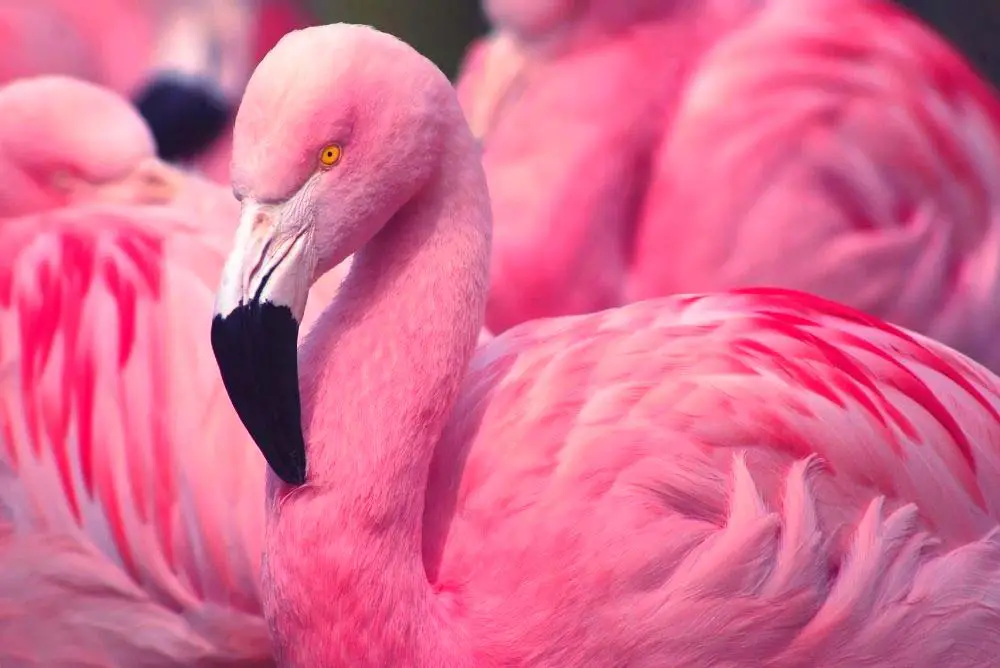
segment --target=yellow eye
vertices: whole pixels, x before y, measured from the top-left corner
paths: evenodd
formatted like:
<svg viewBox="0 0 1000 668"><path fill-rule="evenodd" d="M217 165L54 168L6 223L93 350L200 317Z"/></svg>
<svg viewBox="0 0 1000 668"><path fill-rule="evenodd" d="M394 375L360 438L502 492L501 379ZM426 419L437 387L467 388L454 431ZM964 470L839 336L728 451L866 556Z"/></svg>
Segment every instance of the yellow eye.
<svg viewBox="0 0 1000 668"><path fill-rule="evenodd" d="M320 156L320 161L323 166L327 167L331 167L335 165L340 161L342 154L342 147L338 144L330 144L322 149Z"/></svg>

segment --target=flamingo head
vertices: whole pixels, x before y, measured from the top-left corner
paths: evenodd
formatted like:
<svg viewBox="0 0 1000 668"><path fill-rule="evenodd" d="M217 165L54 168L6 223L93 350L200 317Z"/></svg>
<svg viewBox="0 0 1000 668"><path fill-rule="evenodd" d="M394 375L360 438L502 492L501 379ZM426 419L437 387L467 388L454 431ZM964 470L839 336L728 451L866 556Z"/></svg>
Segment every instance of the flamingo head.
<svg viewBox="0 0 1000 668"><path fill-rule="evenodd" d="M94 200L128 203L165 203L171 200L180 181L179 173L155 159L155 149L151 134L141 118L126 100L99 86L65 76L48 75L15 81L0 90L0 167L9 186L0 191L0 210L5 215L18 215Z"/></svg>
<svg viewBox="0 0 1000 668"><path fill-rule="evenodd" d="M426 186L438 168L445 145L445 131L463 117L450 84L440 70L401 41L366 26L337 24L297 30L283 37L252 74L234 123L232 175L234 190L242 208L233 251L225 266L212 326L212 345L230 400L275 474L289 484L303 484L306 474L296 355L298 332L311 284L365 245Z"/></svg>

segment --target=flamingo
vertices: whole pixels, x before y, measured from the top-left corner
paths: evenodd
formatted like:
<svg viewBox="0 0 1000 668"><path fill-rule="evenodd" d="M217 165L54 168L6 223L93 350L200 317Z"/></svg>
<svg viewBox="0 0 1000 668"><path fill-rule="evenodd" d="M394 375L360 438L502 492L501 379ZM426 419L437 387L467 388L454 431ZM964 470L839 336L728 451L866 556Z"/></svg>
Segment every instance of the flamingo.
<svg viewBox="0 0 1000 668"><path fill-rule="evenodd" d="M219 236L207 235L175 208L85 204L2 221L0 236L0 354L5 370L0 399L0 666L273 666L267 630L261 615L257 585L264 513L253 492L263 483L263 466L229 407L202 333L212 311L211 284L216 282L225 254Z"/></svg>
<svg viewBox="0 0 1000 668"><path fill-rule="evenodd" d="M937 338L1000 371L1000 348L993 343L998 279L994 148L1000 141L996 96L959 55L907 13L884 1L812 0L808 2L726 3L664 4L665 24L706 36L668 92L674 97L660 114L659 137L633 141L640 125L625 117L651 86L658 67L636 62L633 74L594 73L610 61L599 49L582 46L542 58L535 45L501 22L530 9L516 4L499 16L501 31L471 53L458 89L469 118L482 137L496 224L495 256L488 321L495 332L534 317L584 311L679 292L702 292L742 285L769 284L817 293ZM713 36L697 13L724 7L738 15ZM536 35L574 34L554 20ZM627 34L605 40L604 50L627 43ZM684 40L662 41L688 50Z"/></svg>
<svg viewBox="0 0 1000 668"><path fill-rule="evenodd" d="M406 44L372 28L339 24L292 32L263 59L250 80L234 124L234 187L243 204L240 225L217 295L210 339L232 405L268 462L262 602L280 666L719 666L980 666L995 663L1000 647L1000 378L947 346L836 303L800 292L762 288L651 300L599 313L531 321L475 347L487 300L491 238L491 203L476 141L446 76ZM355 261L337 295L296 350L297 328L310 282L351 254Z"/></svg>
<svg viewBox="0 0 1000 668"><path fill-rule="evenodd" d="M636 242L626 301L667 294L721 290L742 285L771 285L799 289L840 301L939 340L1000 372L1000 182L1000 98L953 49L911 16L889 3L862 0L813 0L807 3L777 2L761 12L751 26L722 41L703 61L676 115L669 138L659 150ZM709 184L726 186L708 197Z"/></svg>
<svg viewBox="0 0 1000 668"><path fill-rule="evenodd" d="M65 76L53 75L21 79L0 89L0 174L0 217L17 216L101 198L136 203L164 203L170 201L178 185L178 175L155 159L155 147L149 130L141 118L122 97L101 87Z"/></svg>
<svg viewBox="0 0 1000 668"><path fill-rule="evenodd" d="M99 68L94 55L83 41L59 15L38 4L20 3L13 4L0 3L0 84L25 76L60 73L87 78L96 76Z"/></svg>
<svg viewBox="0 0 1000 668"><path fill-rule="evenodd" d="M489 0L483 5L495 28L495 34L473 47L456 83L468 116L481 139L496 223L487 325L496 333L529 319L594 311L622 303L637 215L647 192L650 155L668 130L673 108L705 49L745 22L757 11L758 0L715 2L664 2L660 0L545 0Z"/></svg>

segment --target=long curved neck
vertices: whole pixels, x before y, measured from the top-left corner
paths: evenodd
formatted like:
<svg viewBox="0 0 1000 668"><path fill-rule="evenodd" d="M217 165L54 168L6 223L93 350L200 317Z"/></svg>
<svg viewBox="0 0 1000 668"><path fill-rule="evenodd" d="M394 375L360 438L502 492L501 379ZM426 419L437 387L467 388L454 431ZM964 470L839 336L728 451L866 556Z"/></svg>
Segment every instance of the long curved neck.
<svg viewBox="0 0 1000 668"><path fill-rule="evenodd" d="M432 593L421 556L423 517L430 461L454 402L484 319L491 231L488 195L473 138L464 125L452 141L438 177L359 252L336 300L322 314L300 350L300 374L309 484L289 492L272 477L264 579L267 611L282 665L423 666L471 666L454 627Z"/></svg>

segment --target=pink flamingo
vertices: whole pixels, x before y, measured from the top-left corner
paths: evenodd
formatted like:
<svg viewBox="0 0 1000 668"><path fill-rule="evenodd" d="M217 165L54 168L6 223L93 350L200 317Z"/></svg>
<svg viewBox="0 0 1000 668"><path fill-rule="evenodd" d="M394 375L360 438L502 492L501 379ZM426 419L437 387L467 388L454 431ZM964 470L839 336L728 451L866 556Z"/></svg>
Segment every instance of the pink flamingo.
<svg viewBox="0 0 1000 668"><path fill-rule="evenodd" d="M166 203L171 201L180 185L180 174L155 159L155 147L150 132L141 118L123 98L101 87L64 76L42 76L17 81L0 89L0 164L0 217L12 217L100 199L134 203Z"/></svg>
<svg viewBox="0 0 1000 668"><path fill-rule="evenodd" d="M843 302L887 320L931 336L1000 372L1000 182L1000 99L942 39L890 3L862 0L813 0L807 3L779 2L761 12L753 25L725 40L705 58L677 114L670 138L659 151L636 243L627 300L639 300L658 295L719 290L742 285L771 285L800 289Z"/></svg>
<svg viewBox="0 0 1000 668"><path fill-rule="evenodd" d="M96 77L99 69L95 56L84 42L60 16L37 3L0 3L0 84L25 76L60 73L86 78Z"/></svg>
<svg viewBox="0 0 1000 668"><path fill-rule="evenodd" d="M652 152L663 137L679 95L705 49L747 19L761 2L664 2L660 0L488 0L483 4L497 29L496 34L472 50L457 85L468 116L483 143L483 154L496 223L487 325L496 333L532 318L594 311L621 303L630 262L635 220L648 188L647 177Z"/></svg>
<svg viewBox="0 0 1000 668"><path fill-rule="evenodd" d="M589 310L650 297L759 284L778 285L822 294L941 340L1000 370L1000 347L993 344L998 278L993 151L982 149L1000 142L996 95L936 36L889 3L852 0L727 4L743 21L731 20L713 38L710 21L684 22L691 12L721 11L722 4L662 5L677 28L707 37L672 88L659 139L639 141L639 171L628 166L637 152L627 140L640 125L622 119L630 109L602 89L628 85L628 75L586 74L587 67L606 67L599 50L576 49L544 60L510 27L473 52L458 91L472 123L481 133L496 222L493 275L488 320L496 331L532 317ZM649 89L651 66L635 61L636 89ZM542 74L558 65L561 81L550 81ZM500 19L531 8L514 4ZM545 49L559 43L547 27ZM636 194L623 206L620 196L628 191ZM604 51L625 39L607 39ZM664 42L686 48L683 39ZM710 184L728 184L716 193Z"/></svg>
<svg viewBox="0 0 1000 668"><path fill-rule="evenodd" d="M263 464L250 446L245 431L229 410L203 334L212 309L212 289L224 260L223 246L169 207L70 207L3 221L0 236L0 353L6 373L0 400L0 666L273 666L270 642L261 613L257 586L264 512L252 493L263 484Z"/></svg>
<svg viewBox="0 0 1000 668"><path fill-rule="evenodd" d="M229 396L269 464L262 598L280 666L667 666L978 666L994 662L1000 647L1000 380L974 362L931 340L806 293L762 289L643 302L598 314L536 321L511 330L473 353L487 298L491 237L490 202L476 143L449 82L430 62L396 39L365 27L334 25L286 35L252 75L235 123L234 184L244 209L217 299L211 340ZM354 264L339 293L296 352L296 332L310 282L353 252Z"/></svg>

